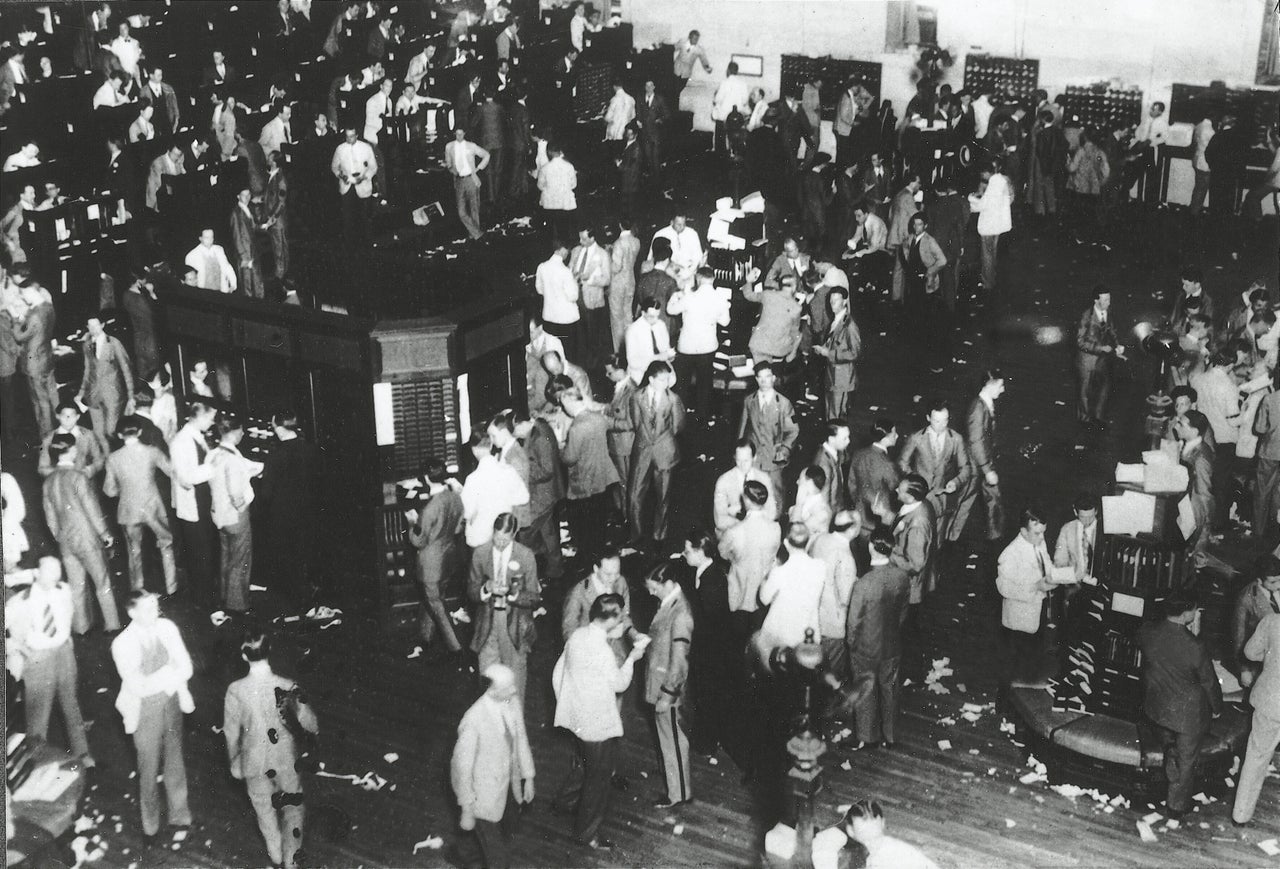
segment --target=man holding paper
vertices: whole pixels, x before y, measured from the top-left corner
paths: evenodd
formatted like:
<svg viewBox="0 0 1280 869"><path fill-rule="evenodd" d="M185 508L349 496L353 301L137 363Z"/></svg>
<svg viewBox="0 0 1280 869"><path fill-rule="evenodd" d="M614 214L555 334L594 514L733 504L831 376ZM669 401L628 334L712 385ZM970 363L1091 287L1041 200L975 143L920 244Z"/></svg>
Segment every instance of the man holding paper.
<svg viewBox="0 0 1280 869"><path fill-rule="evenodd" d="M1034 666L1038 660L1041 613L1045 596L1054 587L1056 577L1062 574L1054 569L1044 539L1046 524L1037 510L1028 507L1022 514L1019 533L999 556L996 583L1003 600L1002 613L1002 639L1006 655L1001 674L1001 687L1004 691L1012 681L1034 677ZM1074 581L1074 575L1069 569L1065 571L1068 583Z"/></svg>
<svg viewBox="0 0 1280 869"><path fill-rule="evenodd" d="M1192 565L1193 569L1202 565L1209 536L1209 523L1213 513L1214 495L1212 484L1214 467L1214 448L1205 443L1204 436L1210 426L1206 416L1199 411L1188 411L1176 427L1176 432L1182 444L1181 463L1187 467L1190 479L1187 496L1194 515L1195 529L1189 537L1184 528L1184 537L1193 550Z"/></svg>

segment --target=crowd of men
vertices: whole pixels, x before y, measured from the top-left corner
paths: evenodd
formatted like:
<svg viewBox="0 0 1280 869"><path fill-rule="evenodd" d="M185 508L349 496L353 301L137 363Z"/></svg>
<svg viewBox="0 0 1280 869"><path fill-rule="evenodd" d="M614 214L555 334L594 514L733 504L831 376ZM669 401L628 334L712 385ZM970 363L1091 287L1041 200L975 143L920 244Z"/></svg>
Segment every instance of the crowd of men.
<svg viewBox="0 0 1280 869"><path fill-rule="evenodd" d="M140 266L168 260L188 286L298 303L289 245L317 203L339 204L342 240L356 255L370 251L373 212L395 193L439 131L465 234L479 240L500 216L536 208L550 232L528 318L527 393L473 431L470 472L457 481L437 459L424 464L427 494L407 537L417 550L427 662L476 663L486 690L461 720L451 771L467 861L507 866L517 808L536 796L524 704L534 644L564 645L552 676L555 725L574 734L582 776L576 804L563 787L553 802L574 812L573 838L594 850L611 848L603 827L618 778L621 702L641 661L665 777L656 808L688 807L695 793L689 754L725 751L748 781L779 791L796 691L778 653L808 643L822 648L821 726L852 731L854 750L894 749L901 681L922 676L932 637L926 606L945 558L972 524L989 542L1003 625L1002 685L1042 664L1045 622L1078 620L1074 589L1095 581L1099 504L1083 494L1051 551L1041 506L1005 512L996 424L1005 375L982 371L964 408L931 398L920 421L875 418L868 432L851 428L862 345L855 309L878 295L940 322L972 293L997 299L1002 236L1060 213L1074 237L1100 245L1134 184L1154 200L1168 121L1156 102L1137 129L1085 130L1040 90L1027 105L1005 94L922 88L897 125L892 108L852 81L836 101L834 154L821 151L820 81L773 100L729 69L713 100L714 142L740 183L764 196L768 256L735 287L721 287L688 207L677 200L651 234L638 222L663 187L672 108L653 80L635 95L618 83L605 110L603 143L618 173L611 222L579 219L576 168L564 157L573 128L562 95L601 15L573 3L565 51L538 77L518 62L528 21L501 1L457 16L443 42L422 42L382 3L345 3L330 26L310 22L310 3L283 0L262 38L301 58L313 47L343 64L325 103L306 116L285 75L251 87L216 49L191 94L178 92L107 2L89 6L77 65L102 74L89 127L105 152L102 179L76 192L120 199L131 265L103 283L102 306L128 320L130 347L109 332L110 314L94 310L79 341L80 384L72 397L54 379L55 314L26 215L67 205L57 183L36 184L43 151L33 138L4 162L27 181L6 217L0 372L6 443L19 442L25 402L38 430L41 510L4 474L5 572L24 585L6 604L10 672L23 683L29 735L44 738L55 702L64 716L73 755L93 767L76 695L76 637L102 625L123 684L117 706L137 748L143 833L150 844L161 831L160 768L169 826L188 827L181 715L192 710L190 656L147 579L158 560L165 598L237 616L249 609L251 577L301 610L313 602L314 491L321 459L289 412L272 419L274 441L259 462L240 451L246 432L202 359L183 374L181 422L155 319L156 280ZM1220 318L1197 270L1188 268L1167 321L1181 353L1168 376L1175 413L1167 431L1189 471L1195 565L1213 536L1231 532L1232 507L1269 541L1277 518L1280 411L1273 379L1280 333L1266 285L1252 287ZM270 672L270 638L246 619L246 677L227 688L225 730L234 777L244 779L273 864L297 865L302 781L267 774L294 764L318 724L296 685ZM1112 364L1125 353L1105 285L1075 330L1082 425L1105 427ZM1248 139L1229 116L1196 126L1196 214L1206 196L1224 220L1237 211ZM671 495L691 426L728 431L734 459L713 484L712 511L690 527L673 527ZM1151 737L1165 747L1171 814L1184 810L1206 714L1173 721L1161 705L1187 687L1185 671L1148 679ZM1233 640L1246 683L1276 633L1278 562L1243 592ZM1280 723L1269 689L1254 692L1255 726L1234 819L1247 823ZM909 846L885 836L879 805L857 804L840 827L888 866L932 865ZM26 49L38 21L11 43L0 77L0 106L14 112L35 77L53 77L51 56ZM750 358L749 391L736 426L713 408L716 354L725 348ZM1203 670L1192 601L1177 599L1151 633ZM634 627L623 554L639 553L657 613L644 634ZM673 73L682 86L709 57L696 31L674 48ZM799 454L799 403L823 405L822 441L812 456ZM118 533L126 537L129 595L122 620L108 555ZM1243 200L1246 218L1279 183L1276 164ZM464 630L445 602L460 581L472 614ZM557 633L536 616L546 597L563 598ZM477 53L468 31L479 25L495 35L492 55ZM54 545L26 545L41 511ZM258 737L279 718L289 739L267 744ZM439 92L449 70L460 91Z"/></svg>

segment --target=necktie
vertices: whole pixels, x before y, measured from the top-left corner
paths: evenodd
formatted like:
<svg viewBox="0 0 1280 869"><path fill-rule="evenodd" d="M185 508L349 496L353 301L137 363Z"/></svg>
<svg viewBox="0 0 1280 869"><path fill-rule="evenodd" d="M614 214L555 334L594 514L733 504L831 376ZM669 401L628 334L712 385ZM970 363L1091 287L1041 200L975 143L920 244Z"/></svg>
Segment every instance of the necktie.
<svg viewBox="0 0 1280 869"><path fill-rule="evenodd" d="M285 143L292 143L290 127L288 124L285 124L283 129L284 135L284 139Z"/></svg>
<svg viewBox="0 0 1280 869"><path fill-rule="evenodd" d="M1046 575L1046 568L1043 554L1037 547L1036 554L1040 574L1043 579Z"/></svg>
<svg viewBox="0 0 1280 869"><path fill-rule="evenodd" d="M582 277L585 265L585 261L587 256L587 251L585 247L580 251L576 267L574 270L575 275L580 281Z"/></svg>
<svg viewBox="0 0 1280 869"><path fill-rule="evenodd" d="M1084 560L1086 568L1092 574L1093 556L1094 547L1092 541L1087 536L1084 540Z"/></svg>
<svg viewBox="0 0 1280 869"><path fill-rule="evenodd" d="M653 353L656 356L660 354L659 344L656 335L656 330L651 325L651 337Z"/></svg>
<svg viewBox="0 0 1280 869"><path fill-rule="evenodd" d="M197 438L194 440L197 453L198 461L202 464L207 454L207 450L204 444Z"/></svg>
<svg viewBox="0 0 1280 869"><path fill-rule="evenodd" d="M1272 609L1274 613L1280 614L1280 600L1278 602L1274 592L1269 592L1269 596Z"/></svg>
<svg viewBox="0 0 1280 869"><path fill-rule="evenodd" d="M45 631L45 637L46 635L51 641L58 632L58 624L54 620L54 608L50 607L49 602L45 601L45 617L44 621ZM1272 598L1272 605L1275 605L1275 598Z"/></svg>
<svg viewBox="0 0 1280 869"><path fill-rule="evenodd" d="M650 401L651 411L656 415L658 407L658 403L657 394L653 392L650 392Z"/></svg>

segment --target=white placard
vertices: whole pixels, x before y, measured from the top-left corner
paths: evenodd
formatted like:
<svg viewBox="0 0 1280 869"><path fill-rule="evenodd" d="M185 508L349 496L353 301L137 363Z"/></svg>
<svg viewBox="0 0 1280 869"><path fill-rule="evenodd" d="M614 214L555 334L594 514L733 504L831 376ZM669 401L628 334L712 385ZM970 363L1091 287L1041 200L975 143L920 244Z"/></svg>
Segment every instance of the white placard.
<svg viewBox="0 0 1280 869"><path fill-rule="evenodd" d="M385 382L373 383L373 390L376 442L378 446L394 445L396 441L394 426L394 418L392 388L392 384Z"/></svg>

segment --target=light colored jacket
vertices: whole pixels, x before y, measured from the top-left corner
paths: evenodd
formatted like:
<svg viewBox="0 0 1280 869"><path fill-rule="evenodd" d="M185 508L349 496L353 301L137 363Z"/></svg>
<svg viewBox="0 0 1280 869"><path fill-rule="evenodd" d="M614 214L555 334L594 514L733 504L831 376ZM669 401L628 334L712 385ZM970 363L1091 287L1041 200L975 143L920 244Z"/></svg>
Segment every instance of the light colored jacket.
<svg viewBox="0 0 1280 869"><path fill-rule="evenodd" d="M565 728L584 742L601 742L624 734L616 695L629 688L632 679L634 662L628 656L620 666L605 630L595 623L589 623L575 631L569 638L553 670L553 687L557 702L553 725Z"/></svg>
<svg viewBox="0 0 1280 869"><path fill-rule="evenodd" d="M161 618L155 623L154 634L163 646L168 656L168 663L149 675L141 671L143 630L136 621L131 623L111 642L111 653L122 682L115 706L122 716L125 732L131 735L137 730L143 698L161 693L171 696L177 695L181 709L185 714L194 711L194 701L187 684L193 673L192 663L177 626L169 619Z"/></svg>
<svg viewBox="0 0 1280 869"><path fill-rule="evenodd" d="M605 114L605 141L623 141L625 129L636 117L636 103L634 98L624 90L618 92L611 98Z"/></svg>
<svg viewBox="0 0 1280 869"><path fill-rule="evenodd" d="M1262 662L1263 667L1250 692L1250 703L1256 709L1264 710L1269 717L1280 717L1280 642L1280 616L1273 614L1264 617L1244 647L1244 655L1251 660Z"/></svg>
<svg viewBox="0 0 1280 869"><path fill-rule="evenodd" d="M1077 518L1066 523L1059 532L1056 542L1053 561L1054 565L1060 567L1070 566L1074 568L1077 579L1081 580L1090 575L1091 566L1086 557L1082 524ZM1098 563L1098 547L1101 543L1099 523L1095 521L1092 531L1093 538L1094 564Z"/></svg>
<svg viewBox="0 0 1280 869"><path fill-rule="evenodd" d="M451 760L451 781L459 806L465 809L469 808L477 819L495 823L502 820L506 808L508 791L518 803L523 801L522 781L535 778L535 767L519 700L514 698L504 703L495 700L486 694L481 696L465 713L458 727L458 736Z"/></svg>
<svg viewBox="0 0 1280 869"><path fill-rule="evenodd" d="M249 675L230 684L225 694L223 731L232 771L239 773L238 778L250 779L267 776L270 770L295 767L299 753L293 734L282 719L277 699L277 691L286 692L296 690L295 683L274 673L268 668L255 670L251 664ZM309 705L299 699L296 705L297 723L310 733L318 733L318 722Z"/></svg>
<svg viewBox="0 0 1280 869"><path fill-rule="evenodd" d="M778 523L761 512L752 510L744 519L725 530L720 539L718 554L729 563L728 582L729 607L731 611L754 612L758 608L760 590L774 564L781 541L781 529Z"/></svg>
<svg viewBox="0 0 1280 869"><path fill-rule="evenodd" d="M1035 633L1039 630L1041 613L1045 592L1038 588L1038 584L1046 577L1052 562L1043 541L1034 545L1020 532L1000 555L998 560L997 589L1004 599L1002 610L1002 625L1009 629L1027 633Z"/></svg>
<svg viewBox="0 0 1280 869"><path fill-rule="evenodd" d="M537 171L537 187L541 191L540 204L544 209L563 210L575 210L577 206L575 191L577 184L577 177L575 167L562 157L556 157Z"/></svg>
<svg viewBox="0 0 1280 869"><path fill-rule="evenodd" d="M762 483L768 491L768 499L764 507L764 516L769 517L779 516L779 509L769 474L753 466L744 477L735 467L719 476L714 486L713 505L713 522L717 534L722 533L739 521L738 517L743 509L742 496L745 483L752 480Z"/></svg>

